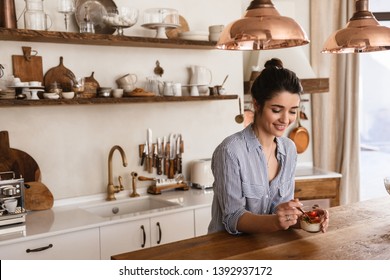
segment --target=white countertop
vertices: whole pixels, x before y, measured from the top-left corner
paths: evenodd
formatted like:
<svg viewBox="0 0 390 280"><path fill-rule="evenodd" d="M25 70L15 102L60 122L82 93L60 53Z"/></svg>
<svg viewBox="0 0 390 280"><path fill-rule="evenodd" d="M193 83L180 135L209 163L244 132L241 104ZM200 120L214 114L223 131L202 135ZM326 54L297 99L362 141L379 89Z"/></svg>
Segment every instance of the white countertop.
<svg viewBox="0 0 390 280"><path fill-rule="evenodd" d="M212 190L191 189L187 191L170 191L164 192L160 195L141 194L141 197L150 196L160 200L166 200L180 204L179 206L170 208L157 209L149 212L134 215L130 214L126 215L120 219L105 218L98 216L83 209L86 206L98 204L106 204L136 200L138 198L132 198L128 197L129 192L125 191L116 195L117 200L110 202L104 200L104 195L75 199L76 203L71 204L67 202L57 202L52 209L40 211L29 211L26 216L26 229L24 233L16 233L0 235L0 246L17 242L24 241L81 230L112 224L162 215L188 210L210 206L212 202L213 194Z"/></svg>
<svg viewBox="0 0 390 280"><path fill-rule="evenodd" d="M318 168L314 167L302 166L297 166L295 174L296 176L296 180L307 180L311 179L332 178L341 178L342 174L330 171L328 171Z"/></svg>
<svg viewBox="0 0 390 280"><path fill-rule="evenodd" d="M43 238L49 236L54 235L112 224L156 216L210 206L213 198L213 193L212 189L204 190L194 189L192 188L188 191L168 191L164 192L160 195L151 195L143 192L140 197L151 196L158 199L165 200L180 204L177 207L165 208L155 210L140 214L134 215L129 214L124 217L119 218L104 218L83 209L84 207L96 204L107 204L119 202L131 201L138 198L129 198L129 191L124 191L116 195L117 200L113 202L109 202L105 201L105 194L102 194L86 197L73 198L55 201L53 208L49 210L28 212L26 216L26 230L22 233L6 234L0 235L0 246L21 241L25 241L38 238ZM340 178L341 174L322 170L314 167L297 167L296 172L296 180L330 178Z"/></svg>

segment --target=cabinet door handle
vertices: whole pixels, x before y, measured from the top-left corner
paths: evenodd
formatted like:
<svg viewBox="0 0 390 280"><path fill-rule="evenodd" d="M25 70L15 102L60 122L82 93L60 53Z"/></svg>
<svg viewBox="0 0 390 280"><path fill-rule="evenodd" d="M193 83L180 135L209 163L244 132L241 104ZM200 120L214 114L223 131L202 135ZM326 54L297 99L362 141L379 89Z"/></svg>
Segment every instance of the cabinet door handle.
<svg viewBox="0 0 390 280"><path fill-rule="evenodd" d="M157 244L160 244L161 243L162 235L161 227L159 222L156 223L156 224L158 228L159 232L159 239L157 240Z"/></svg>
<svg viewBox="0 0 390 280"><path fill-rule="evenodd" d="M50 244L46 246L33 249L28 249L27 248L26 253L30 253L43 251L49 249L53 247L53 244Z"/></svg>
<svg viewBox="0 0 390 280"><path fill-rule="evenodd" d="M146 236L145 229L143 225L141 225L141 227L143 235L143 243L141 245L142 248L144 248L146 243Z"/></svg>

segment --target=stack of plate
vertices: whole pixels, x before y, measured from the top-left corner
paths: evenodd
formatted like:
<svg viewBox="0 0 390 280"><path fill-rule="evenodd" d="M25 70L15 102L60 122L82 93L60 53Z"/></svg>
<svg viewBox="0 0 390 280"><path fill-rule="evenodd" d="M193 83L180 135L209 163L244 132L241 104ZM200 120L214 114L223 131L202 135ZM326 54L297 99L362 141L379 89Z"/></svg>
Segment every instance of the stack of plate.
<svg viewBox="0 0 390 280"><path fill-rule="evenodd" d="M196 31L186 31L188 32L183 32L179 33L179 38L181 39L188 40L203 41L207 41L209 40L208 35L209 35L208 32Z"/></svg>
<svg viewBox="0 0 390 280"><path fill-rule="evenodd" d="M11 89L1 90L0 88L0 99L15 99L15 90Z"/></svg>

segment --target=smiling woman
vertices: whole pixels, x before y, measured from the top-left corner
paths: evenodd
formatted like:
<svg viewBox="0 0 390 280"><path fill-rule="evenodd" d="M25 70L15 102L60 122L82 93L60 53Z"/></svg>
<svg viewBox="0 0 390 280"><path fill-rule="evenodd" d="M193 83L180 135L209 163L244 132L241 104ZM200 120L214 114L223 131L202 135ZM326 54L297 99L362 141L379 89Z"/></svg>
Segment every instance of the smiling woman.
<svg viewBox="0 0 390 280"><path fill-rule="evenodd" d="M302 205L297 198L293 201L295 169L297 161L297 152L294 144L288 137L282 137L287 128L296 120L300 103L300 96L302 89L300 81L294 72L284 68L281 60L275 58L266 62L265 68L254 82L251 89L254 107L254 121L242 130L226 138L214 151L212 159L212 167L214 178L214 195L212 209L212 220L209 226L209 233L225 230L231 234L270 232L287 229L291 227L299 227L298 218L303 214L296 209ZM325 232L327 226L327 220L320 224Z"/></svg>

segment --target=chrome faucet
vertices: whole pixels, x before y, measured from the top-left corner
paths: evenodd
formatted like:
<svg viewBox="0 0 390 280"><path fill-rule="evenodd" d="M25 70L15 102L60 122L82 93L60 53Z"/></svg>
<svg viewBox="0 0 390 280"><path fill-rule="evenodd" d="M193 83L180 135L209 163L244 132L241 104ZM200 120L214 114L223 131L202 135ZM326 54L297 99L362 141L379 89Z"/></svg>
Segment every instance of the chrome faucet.
<svg viewBox="0 0 390 280"><path fill-rule="evenodd" d="M120 152L122 158L123 166L126 167L127 165L127 160L126 155L124 151L120 146L116 145L111 148L111 149L109 153L108 160L108 179L109 181L107 187L107 196L106 201L116 200L115 195L115 193L117 193L124 190L124 186L122 184L122 179L119 175L119 178L118 176L119 186L114 186L113 182L112 167L112 159L114 151L117 150Z"/></svg>

